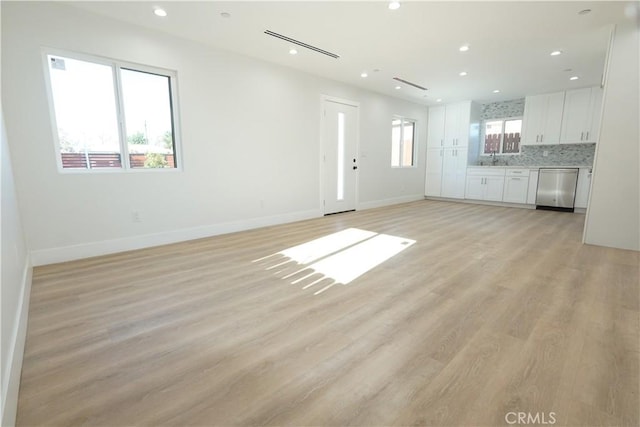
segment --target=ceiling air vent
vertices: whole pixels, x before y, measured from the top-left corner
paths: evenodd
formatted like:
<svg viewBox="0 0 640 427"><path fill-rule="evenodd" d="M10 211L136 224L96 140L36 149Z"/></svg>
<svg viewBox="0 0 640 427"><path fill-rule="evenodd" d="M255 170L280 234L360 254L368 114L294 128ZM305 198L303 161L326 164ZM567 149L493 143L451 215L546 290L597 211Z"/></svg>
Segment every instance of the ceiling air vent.
<svg viewBox="0 0 640 427"><path fill-rule="evenodd" d="M339 58L339 55L319 48L309 44L303 42L269 30L264 31L264 33L270 36L275 37L293 44L309 49L327 56L337 59Z"/></svg>
<svg viewBox="0 0 640 427"><path fill-rule="evenodd" d="M427 88L400 78L398 77L394 77L393 79L397 81L401 82L424 91L428 90Z"/></svg>

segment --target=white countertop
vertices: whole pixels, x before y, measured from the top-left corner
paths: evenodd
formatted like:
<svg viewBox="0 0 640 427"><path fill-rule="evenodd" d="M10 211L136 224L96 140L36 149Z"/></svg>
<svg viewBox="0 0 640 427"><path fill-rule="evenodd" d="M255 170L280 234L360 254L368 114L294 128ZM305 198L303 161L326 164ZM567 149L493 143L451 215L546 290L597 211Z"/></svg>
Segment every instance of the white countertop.
<svg viewBox="0 0 640 427"><path fill-rule="evenodd" d="M550 168L559 169L570 168L589 169L593 167L589 165L571 166L558 165L560 166L533 166L511 165L505 166L499 165L501 166L481 165L468 165L468 168L480 168L503 169L523 169L536 170L542 168Z"/></svg>

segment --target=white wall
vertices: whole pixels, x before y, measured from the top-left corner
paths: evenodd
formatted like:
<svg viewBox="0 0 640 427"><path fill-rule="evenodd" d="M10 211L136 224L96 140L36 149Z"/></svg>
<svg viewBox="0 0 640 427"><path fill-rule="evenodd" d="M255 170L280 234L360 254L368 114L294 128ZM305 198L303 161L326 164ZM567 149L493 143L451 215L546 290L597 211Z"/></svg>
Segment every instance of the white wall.
<svg viewBox="0 0 640 427"><path fill-rule="evenodd" d="M27 240L35 265L157 244L321 215L319 146L321 94L360 102L360 208L422 198L423 189L427 115L426 107L358 89L325 79L126 24L68 6L52 3L2 2L2 94ZM172 173L61 174L57 170L45 88L41 46L81 52L177 70L182 133L184 172ZM418 119L419 159L417 168L401 170L390 168L390 122L394 113ZM131 210L140 211L142 223L132 223Z"/></svg>
<svg viewBox="0 0 640 427"><path fill-rule="evenodd" d="M31 280L31 268L27 249L25 242L14 185L9 149L3 120L0 116L1 124L1 189L0 232L1 248L0 256L1 280L0 284L1 316L1 397L1 416L2 426L14 425L19 383L26 332L28 305Z"/></svg>
<svg viewBox="0 0 640 427"><path fill-rule="evenodd" d="M640 48L638 27L630 24L616 28L606 74L601 132L595 155L594 170L589 206L586 219L584 239L586 243L626 249L640 250L640 104L639 63Z"/></svg>

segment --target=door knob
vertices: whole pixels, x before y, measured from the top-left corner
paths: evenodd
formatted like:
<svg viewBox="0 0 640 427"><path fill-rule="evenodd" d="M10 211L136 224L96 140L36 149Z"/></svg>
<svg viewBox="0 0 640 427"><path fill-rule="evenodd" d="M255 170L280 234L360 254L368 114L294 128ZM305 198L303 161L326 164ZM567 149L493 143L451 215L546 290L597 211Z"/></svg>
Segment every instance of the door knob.
<svg viewBox="0 0 640 427"><path fill-rule="evenodd" d="M357 166L353 166L353 170L356 170L358 167Z"/></svg>

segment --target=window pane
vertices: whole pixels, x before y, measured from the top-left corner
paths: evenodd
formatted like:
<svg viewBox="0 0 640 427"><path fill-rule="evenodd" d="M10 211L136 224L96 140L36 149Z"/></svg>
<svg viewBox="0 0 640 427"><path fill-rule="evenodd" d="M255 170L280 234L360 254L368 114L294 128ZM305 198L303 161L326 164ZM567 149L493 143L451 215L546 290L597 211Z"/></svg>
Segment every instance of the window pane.
<svg viewBox="0 0 640 427"><path fill-rule="evenodd" d="M391 166L395 167L400 166L400 153L401 127L402 121L398 119L394 119L392 122L392 145L391 162Z"/></svg>
<svg viewBox="0 0 640 427"><path fill-rule="evenodd" d="M414 137L415 123L406 121L404 123L402 154L402 166L413 166L413 147Z"/></svg>
<svg viewBox="0 0 640 427"><path fill-rule="evenodd" d="M59 144L63 168L122 168L114 90L112 67L89 62L49 55L48 58L50 70L51 86Z"/></svg>
<svg viewBox="0 0 640 427"><path fill-rule="evenodd" d="M338 132L337 163L337 200L342 201L344 198L344 183L345 161L344 157L345 147L345 114L341 112L338 115Z"/></svg>
<svg viewBox="0 0 640 427"><path fill-rule="evenodd" d="M499 121L490 121L486 122L485 127L484 153L488 154L493 153L500 153L500 141L502 133L502 129L503 121L501 120Z"/></svg>
<svg viewBox="0 0 640 427"><path fill-rule="evenodd" d="M520 141L522 122L521 118L514 120L509 120L505 121L505 130L504 132L502 152L505 153L520 153Z"/></svg>
<svg viewBox="0 0 640 427"><path fill-rule="evenodd" d="M176 168L174 134L171 109L170 78L165 76L121 68L121 76L127 141L131 168Z"/></svg>

